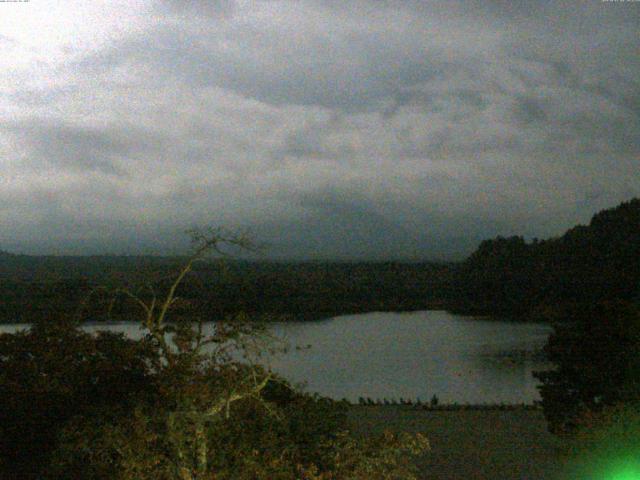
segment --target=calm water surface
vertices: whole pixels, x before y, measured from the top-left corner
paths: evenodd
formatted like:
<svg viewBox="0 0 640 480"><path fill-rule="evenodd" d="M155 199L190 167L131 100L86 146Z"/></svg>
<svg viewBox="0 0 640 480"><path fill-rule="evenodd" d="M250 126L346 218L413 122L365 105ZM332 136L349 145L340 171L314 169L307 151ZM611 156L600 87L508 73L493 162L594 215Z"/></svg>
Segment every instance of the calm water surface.
<svg viewBox="0 0 640 480"><path fill-rule="evenodd" d="M307 391L338 399L345 398L355 402L360 397L379 399L403 398L429 400L435 393L441 402L476 403L529 403L540 398L531 371L547 368L546 364L530 355L544 344L551 328L542 324L519 324L460 316L441 311L422 311L406 313L380 312L336 317L324 321L273 324L273 332L294 347L311 345L308 349L297 350L293 348L286 354L267 360L273 369L295 383L304 383ZM139 326L133 323L117 323L105 327L113 331L121 331L132 337L140 336ZM19 326L3 325L0 331L14 331ZM92 331L106 328L95 324L85 327Z"/></svg>

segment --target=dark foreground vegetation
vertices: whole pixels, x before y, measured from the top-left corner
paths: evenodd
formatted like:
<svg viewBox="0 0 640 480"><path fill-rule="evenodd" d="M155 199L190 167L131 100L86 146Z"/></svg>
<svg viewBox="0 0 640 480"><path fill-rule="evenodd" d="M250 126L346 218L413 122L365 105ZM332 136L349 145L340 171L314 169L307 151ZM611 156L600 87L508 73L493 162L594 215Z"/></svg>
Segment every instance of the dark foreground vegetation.
<svg viewBox="0 0 640 480"><path fill-rule="evenodd" d="M287 382L254 365L231 362L221 351L209 356L198 353L188 330L181 331L180 351L169 357L152 335L140 341L128 340L121 335L106 332L93 336L78 330L76 325L60 321L37 324L27 333L0 336L0 479L124 479L128 480L273 479L374 479L413 478L414 466L408 459L427 450L428 444L425 437L387 433L360 440L349 435L345 404L294 391ZM221 345L251 338L247 325L229 326L210 340Z"/></svg>
<svg viewBox="0 0 640 480"><path fill-rule="evenodd" d="M91 259L93 271L68 266L83 261L2 255L3 319L35 322L29 332L0 335L0 479L273 479L277 480L408 479L415 477L413 458L436 478L550 478L557 452L549 440L541 440L539 412L531 409L446 411L433 398L426 409L404 406L373 406L364 398L355 418L361 435L347 434L354 407L299 392L259 364L260 351L276 348L259 325L246 321L249 315L272 317L284 314L320 316L369 310L447 307L460 311L496 314L551 322L555 328L544 350L554 368L538 373L546 428L564 445L562 478L604 478L620 462L628 479L640 475L640 200L633 200L594 216L589 226L573 228L560 238L526 243L520 236L485 241L469 259L458 265L412 264L296 265L196 262L208 248L226 240L243 248L245 239L226 236L196 237L196 253L187 259ZM455 445L429 468L423 456L429 447L425 437L387 433L370 435L391 420L376 412L406 407L422 413L434 441ZM81 320L102 318L131 319L136 308L148 335L137 342L109 332L93 336L78 330ZM541 458L528 466L511 456L525 450L525 444ZM222 319L211 337L202 336L201 321ZM481 443L496 445L494 458L487 458ZM485 462L471 471L457 462ZM495 442L489 436L502 428L507 434ZM435 433L455 424L452 436ZM526 477L519 468L541 473ZM411 430L422 423L412 417ZM535 423L533 437L524 432ZM447 476L448 467L460 473Z"/></svg>
<svg viewBox="0 0 640 480"><path fill-rule="evenodd" d="M78 321L56 312L54 304L47 319L34 323L28 331L0 335L0 479L164 480L254 480L415 479L411 457L425 452L429 446L425 436L387 433L364 439L353 437L348 433L344 404L298 392L284 380L259 365L260 353L275 347L260 325L248 322L243 314L217 324L213 335L202 335L202 323L175 318L169 323L178 288L202 254L225 243L245 246L245 238L215 236L199 239L195 254L183 265L162 296L150 287L145 293L125 286L98 289L88 298L87 305L102 296L113 299L125 297L136 306L147 335L140 340L130 340L119 334L104 332L94 336L80 330Z"/></svg>

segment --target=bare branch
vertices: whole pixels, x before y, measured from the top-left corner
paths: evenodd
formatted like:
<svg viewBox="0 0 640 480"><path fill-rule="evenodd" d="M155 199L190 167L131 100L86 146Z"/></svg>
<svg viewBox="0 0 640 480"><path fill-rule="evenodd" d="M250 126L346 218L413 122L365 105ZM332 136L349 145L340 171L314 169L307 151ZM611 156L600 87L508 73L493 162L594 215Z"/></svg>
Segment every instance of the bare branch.
<svg viewBox="0 0 640 480"><path fill-rule="evenodd" d="M184 278L187 273L191 270L194 259L193 258L183 267L178 276L171 286L169 291L162 306L157 318L157 325L161 326L164 321L165 316L168 309L174 300L175 292L177 288Z"/></svg>
<svg viewBox="0 0 640 480"><path fill-rule="evenodd" d="M125 295L133 300L140 306L141 306L146 313L149 314L150 310L149 306L141 299L137 295L133 293L129 290L125 288L118 288L113 292L114 296L118 294L119 293L121 293Z"/></svg>
<svg viewBox="0 0 640 480"><path fill-rule="evenodd" d="M220 400L206 411L205 416L214 416L220 414L224 409L226 412L227 419L229 414L229 408L232 403L245 398L252 397L256 397L266 386L273 376L273 375L270 371L260 383L255 385L253 388L246 392L240 393L236 392L232 393L226 398Z"/></svg>

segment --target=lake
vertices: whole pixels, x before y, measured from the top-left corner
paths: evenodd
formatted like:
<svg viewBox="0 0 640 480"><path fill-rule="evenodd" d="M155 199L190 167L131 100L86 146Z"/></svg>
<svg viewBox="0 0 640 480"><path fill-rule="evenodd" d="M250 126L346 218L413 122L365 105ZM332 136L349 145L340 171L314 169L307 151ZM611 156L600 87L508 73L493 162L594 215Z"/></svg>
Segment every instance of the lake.
<svg viewBox="0 0 640 480"><path fill-rule="evenodd" d="M345 398L355 402L360 397L376 399L406 399L427 401L435 394L442 403L529 403L540 398L531 372L549 366L534 355L544 344L552 328L545 324L515 323L455 315L444 311L421 311L402 313L379 312L341 316L321 321L273 323L273 332L292 346L311 346L300 350L293 348L286 354L267 359L272 368L294 383L305 383L305 390L338 399ZM121 331L134 338L141 334L137 323L117 323L106 326L93 324L84 327L91 331L107 328L113 331ZM13 331L25 325L0 325L0 331Z"/></svg>

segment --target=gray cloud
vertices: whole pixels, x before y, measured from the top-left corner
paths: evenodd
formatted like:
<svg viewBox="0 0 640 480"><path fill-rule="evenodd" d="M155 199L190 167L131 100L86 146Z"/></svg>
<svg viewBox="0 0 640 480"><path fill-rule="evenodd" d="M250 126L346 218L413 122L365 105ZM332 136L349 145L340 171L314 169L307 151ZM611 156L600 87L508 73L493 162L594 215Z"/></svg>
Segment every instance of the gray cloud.
<svg viewBox="0 0 640 480"><path fill-rule="evenodd" d="M171 14L188 17L198 16L203 17L208 19L213 18L225 18L232 17L237 9L237 2L234 0L191 0L183 2L176 2L169 0L164 0L156 4L157 11L161 14Z"/></svg>
<svg viewBox="0 0 640 480"><path fill-rule="evenodd" d="M97 172L109 175L126 175L131 156L140 146L149 141L148 135L141 131L131 131L122 126L102 128L56 123L42 122L38 119L32 119L16 124L10 124L0 128L14 137L20 143L25 146L28 152L28 167L53 171L52 175L67 170L82 172Z"/></svg>
<svg viewBox="0 0 640 480"><path fill-rule="evenodd" d="M499 234L556 235L597 211L640 193L640 58L636 55L640 5L631 2L561 1L374 1L220 1L208 2L153 2L132 10L130 27L99 42L87 35L59 48L53 59L8 35L12 48L24 55L0 76L0 221L4 227L0 247L31 252L176 251L186 246L178 232L195 224L215 223L250 227L273 247L268 255L323 258L455 257L469 253L479 239Z"/></svg>

